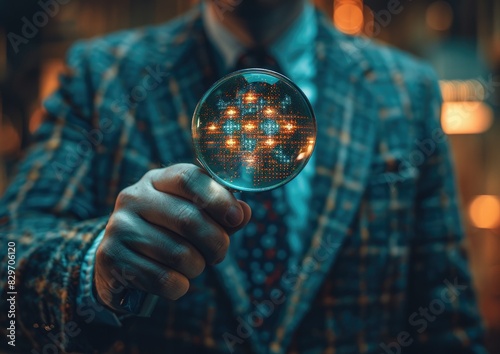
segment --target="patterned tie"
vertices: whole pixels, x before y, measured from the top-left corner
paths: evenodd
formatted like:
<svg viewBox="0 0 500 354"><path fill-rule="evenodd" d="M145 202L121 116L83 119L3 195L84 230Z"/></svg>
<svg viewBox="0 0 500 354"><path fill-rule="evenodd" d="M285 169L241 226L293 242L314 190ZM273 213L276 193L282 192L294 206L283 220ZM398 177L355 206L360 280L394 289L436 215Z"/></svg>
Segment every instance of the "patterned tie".
<svg viewBox="0 0 500 354"><path fill-rule="evenodd" d="M241 199L248 203L252 209L252 218L248 225L241 231L241 246L237 252L238 265L247 278L249 286L247 293L252 304L272 299L271 294L272 290L280 287L281 278L286 268L290 252L287 236L287 227L284 220L288 210L285 198L285 191L283 187L270 191L255 193L246 192L241 194ZM267 54L264 50L259 48L250 50L238 59L236 70L254 67L269 69L278 72L282 72L275 59ZM278 316L276 311L266 316L260 329L263 340L267 340Z"/></svg>

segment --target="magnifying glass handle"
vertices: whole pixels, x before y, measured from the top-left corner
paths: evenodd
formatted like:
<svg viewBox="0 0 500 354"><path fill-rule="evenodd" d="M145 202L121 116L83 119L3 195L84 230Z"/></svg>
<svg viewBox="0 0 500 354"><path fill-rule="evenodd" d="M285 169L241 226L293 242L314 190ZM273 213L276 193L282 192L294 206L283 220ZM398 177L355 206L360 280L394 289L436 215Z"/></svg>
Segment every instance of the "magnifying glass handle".
<svg viewBox="0 0 500 354"><path fill-rule="evenodd" d="M122 299L120 303L123 309L140 317L150 317L157 303L159 296L145 292L140 290L134 289L129 289L125 294Z"/></svg>

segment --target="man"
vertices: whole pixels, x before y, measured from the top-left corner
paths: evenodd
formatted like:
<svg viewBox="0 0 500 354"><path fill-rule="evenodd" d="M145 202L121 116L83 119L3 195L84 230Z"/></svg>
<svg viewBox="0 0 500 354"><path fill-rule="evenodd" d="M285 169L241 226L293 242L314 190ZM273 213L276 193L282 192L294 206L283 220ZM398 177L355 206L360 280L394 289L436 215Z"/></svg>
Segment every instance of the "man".
<svg viewBox="0 0 500 354"><path fill-rule="evenodd" d="M163 26L127 31L74 45L68 56L69 71L62 76L60 89L45 104L47 115L33 146L2 202L2 232L7 240L16 243L17 344L41 354L66 351L126 353L483 353L481 325L466 264L459 246L463 237L447 145L439 124L439 88L429 67L399 52L341 34L305 0L243 1L228 12L229 2L207 2L184 17ZM306 169L292 183L271 193L235 196L214 182L194 162L189 126L196 103L215 80L237 68L266 65L294 79L310 99L317 117L318 134L315 152ZM161 296L150 318L139 316L147 293ZM2 324L8 326L7 308L2 307ZM0 284L8 291L5 275Z"/></svg>

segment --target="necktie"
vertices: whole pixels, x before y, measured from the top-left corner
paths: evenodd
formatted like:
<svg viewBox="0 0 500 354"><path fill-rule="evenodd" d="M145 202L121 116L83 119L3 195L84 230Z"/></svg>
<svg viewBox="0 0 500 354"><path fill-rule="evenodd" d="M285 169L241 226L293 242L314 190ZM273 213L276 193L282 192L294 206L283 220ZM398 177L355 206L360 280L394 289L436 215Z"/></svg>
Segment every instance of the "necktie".
<svg viewBox="0 0 500 354"><path fill-rule="evenodd" d="M241 246L237 252L238 265L247 278L249 286L247 292L253 305L273 298L271 294L274 288L280 289L280 280L286 269L288 258L290 253L287 235L287 226L284 220L287 213L287 204L285 200L285 192L283 187L270 191L255 193L244 192L240 198L248 203L252 209L252 218L248 225L241 230ZM250 50L240 57L236 66L236 70L252 67L265 68L278 72L282 72L276 61L263 50L258 48ZM272 313L265 317L261 328L263 336L269 335L273 328L277 317L277 308Z"/></svg>
<svg viewBox="0 0 500 354"><path fill-rule="evenodd" d="M262 68L272 70L281 73L281 69L275 58L270 55L265 48L261 47L255 47L249 49L238 58L235 69L237 70L249 68Z"/></svg>

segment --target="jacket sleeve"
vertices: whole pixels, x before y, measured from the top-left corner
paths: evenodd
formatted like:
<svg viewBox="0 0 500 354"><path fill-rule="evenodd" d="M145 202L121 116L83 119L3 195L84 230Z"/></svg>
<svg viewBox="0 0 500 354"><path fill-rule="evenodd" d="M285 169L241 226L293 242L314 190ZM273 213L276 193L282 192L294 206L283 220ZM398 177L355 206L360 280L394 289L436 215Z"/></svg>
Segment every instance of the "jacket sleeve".
<svg viewBox="0 0 500 354"><path fill-rule="evenodd" d="M91 322L100 308L76 304L77 292L79 285L80 270L85 254L95 238L105 226L109 209L98 205L95 189L96 183L106 183L98 179L100 174L95 168L104 135L112 129L117 129L111 121L96 121L93 105L94 97L91 76L86 58L87 44L78 42L68 53L66 72L60 77L60 87L45 103L45 120L34 136L33 142L15 177L0 202L0 256L2 266L0 272L0 288L3 293L15 291L15 310L16 347L9 347L9 352L15 349L25 352L35 349L32 353L41 352L78 351L90 352L90 328L94 328ZM7 260L12 250L6 246L15 244L15 286L10 289L7 276ZM9 303L2 301L0 307L0 326L6 329L13 318L8 318Z"/></svg>
<svg viewBox="0 0 500 354"><path fill-rule="evenodd" d="M440 125L441 97L437 79L431 70L426 68L420 95L414 104L423 106L420 128L420 153L425 156L424 161L418 168L420 172L416 205L416 228L411 250L410 269L409 279L411 283L408 319L409 332L413 342L406 340L402 353L486 353L483 344L483 330L475 299L474 291L465 254L462 248L464 233L460 214L453 169L447 139Z"/></svg>

